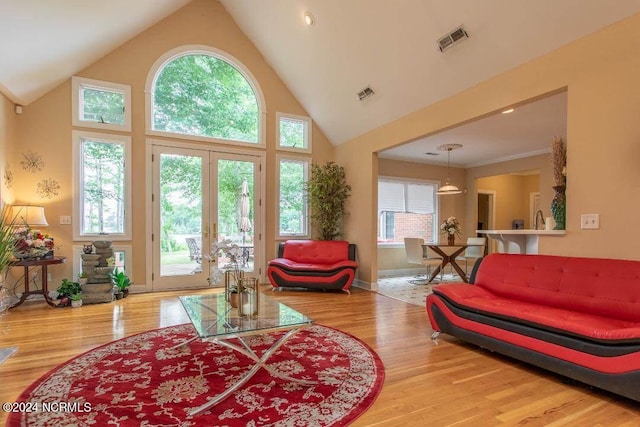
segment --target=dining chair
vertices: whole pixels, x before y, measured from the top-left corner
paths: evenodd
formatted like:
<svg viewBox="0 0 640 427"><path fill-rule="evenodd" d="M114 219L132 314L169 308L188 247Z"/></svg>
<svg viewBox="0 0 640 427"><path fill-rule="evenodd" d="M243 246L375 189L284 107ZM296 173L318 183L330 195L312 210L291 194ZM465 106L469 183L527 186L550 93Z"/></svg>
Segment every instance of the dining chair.
<svg viewBox="0 0 640 427"><path fill-rule="evenodd" d="M484 257L484 251L486 243L486 237L468 237L466 243L471 246L466 248L462 255L455 259L465 262L465 272L468 276L468 266L470 260L474 263L480 258Z"/></svg>
<svg viewBox="0 0 640 427"><path fill-rule="evenodd" d="M407 262L411 264L419 264L427 267L427 273L426 280L428 280L431 274L431 265L441 265L444 258L430 254L426 247L423 247L424 243L424 239L420 238L404 238L405 250L407 258ZM421 279L420 274L415 279ZM441 271L441 279L442 277L442 269Z"/></svg>

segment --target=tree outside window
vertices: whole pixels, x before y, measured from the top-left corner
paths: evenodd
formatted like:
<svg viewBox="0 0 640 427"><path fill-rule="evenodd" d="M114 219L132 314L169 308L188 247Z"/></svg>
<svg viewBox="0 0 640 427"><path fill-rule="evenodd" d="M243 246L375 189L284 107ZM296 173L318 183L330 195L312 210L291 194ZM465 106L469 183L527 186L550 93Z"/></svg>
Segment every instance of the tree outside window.
<svg viewBox="0 0 640 427"><path fill-rule="evenodd" d="M307 202L304 189L308 176L308 168L309 162L305 160L285 159L279 159L279 235L284 236L303 236L308 234L308 217Z"/></svg>
<svg viewBox="0 0 640 427"><path fill-rule="evenodd" d="M81 198L82 220L81 234L123 234L125 230L125 148L123 144L115 142L95 141L84 139L81 144L82 177Z"/></svg>
<svg viewBox="0 0 640 427"><path fill-rule="evenodd" d="M153 91L152 128L156 130L182 134L254 143L259 143L259 110L256 96L251 86L242 74L228 62L209 54L187 54L174 59L165 65L157 75Z"/></svg>

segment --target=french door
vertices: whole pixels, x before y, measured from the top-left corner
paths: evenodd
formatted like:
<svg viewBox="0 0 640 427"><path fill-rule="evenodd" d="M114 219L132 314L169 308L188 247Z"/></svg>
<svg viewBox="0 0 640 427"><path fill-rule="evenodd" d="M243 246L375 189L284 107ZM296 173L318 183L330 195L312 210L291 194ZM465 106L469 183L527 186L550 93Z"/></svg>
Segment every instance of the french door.
<svg viewBox="0 0 640 427"><path fill-rule="evenodd" d="M211 253L212 244L225 240L237 245L242 256L238 257L238 267L244 271L246 276L257 277L260 272L258 267L262 264L260 195L261 189L260 156L206 150L154 145L152 149L152 213L153 217L152 234L152 287L153 291L175 289L198 288L209 286L223 286L223 282L209 284L208 279L215 268L224 270L231 260L222 253Z"/></svg>

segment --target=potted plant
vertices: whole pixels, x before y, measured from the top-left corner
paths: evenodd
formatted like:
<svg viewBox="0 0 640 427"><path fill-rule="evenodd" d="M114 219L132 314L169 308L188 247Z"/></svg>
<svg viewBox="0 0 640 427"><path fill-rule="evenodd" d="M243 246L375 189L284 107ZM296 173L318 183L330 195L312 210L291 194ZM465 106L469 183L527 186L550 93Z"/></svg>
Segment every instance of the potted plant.
<svg viewBox="0 0 640 427"><path fill-rule="evenodd" d="M337 240L342 234L341 228L343 219L346 214L346 201L350 194L351 188L346 182L346 177L344 168L333 162L329 162L323 165L312 164L311 171L311 175L306 185L306 191L311 209L311 213L310 217L313 225L319 231L319 240Z"/></svg>
<svg viewBox="0 0 640 427"><path fill-rule="evenodd" d="M119 299L123 297L127 296L129 291L128 288L132 283L129 278L124 272L120 271L116 268L110 275L112 284L114 285L114 288L117 288L116 298ZM118 294L122 294L120 298L118 296Z"/></svg>
<svg viewBox="0 0 640 427"><path fill-rule="evenodd" d="M61 285L57 289L58 295L58 299L60 299L60 303L59 306L62 307L68 306L72 295L80 294L82 290L80 284L77 282L73 282L65 278L62 280Z"/></svg>
<svg viewBox="0 0 640 427"><path fill-rule="evenodd" d="M83 302L83 296L81 292L68 296L71 301L71 306L74 307L78 307L82 306Z"/></svg>

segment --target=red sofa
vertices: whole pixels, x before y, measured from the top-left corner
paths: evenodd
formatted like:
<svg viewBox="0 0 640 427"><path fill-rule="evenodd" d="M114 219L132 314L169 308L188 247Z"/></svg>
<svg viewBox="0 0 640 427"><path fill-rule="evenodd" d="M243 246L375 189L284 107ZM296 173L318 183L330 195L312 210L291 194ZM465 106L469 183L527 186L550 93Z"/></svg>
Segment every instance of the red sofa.
<svg viewBox="0 0 640 427"><path fill-rule="evenodd" d="M355 258L356 246L346 241L292 240L280 243L278 250L278 257L268 262L267 275L274 290L281 287L300 287L316 289L340 289L348 293L355 276L357 265Z"/></svg>
<svg viewBox="0 0 640 427"><path fill-rule="evenodd" d="M535 255L490 254L477 264L472 275L473 284L445 284L437 286L427 298L426 307L430 322L435 332L433 338L443 332L483 347L558 373L582 382L640 401L640 261L635 261Z"/></svg>

